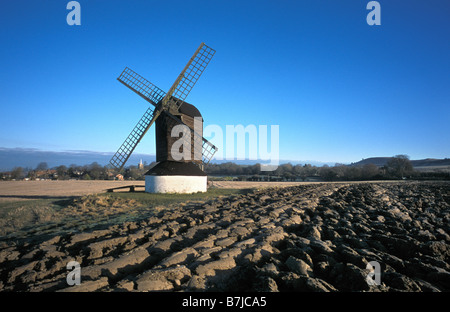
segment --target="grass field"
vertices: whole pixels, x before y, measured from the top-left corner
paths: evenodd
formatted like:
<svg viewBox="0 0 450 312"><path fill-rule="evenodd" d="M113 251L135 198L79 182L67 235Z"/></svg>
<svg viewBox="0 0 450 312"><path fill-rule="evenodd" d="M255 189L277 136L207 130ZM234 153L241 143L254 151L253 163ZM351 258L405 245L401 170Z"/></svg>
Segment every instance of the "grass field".
<svg viewBox="0 0 450 312"><path fill-rule="evenodd" d="M81 231L88 229L97 228L130 221L135 221L149 216L164 209L171 209L179 205L193 204L210 200L221 196L225 196L248 193L251 189L228 189L211 188L205 193L183 194L151 194L143 192L131 192L101 193L82 196L45 196L38 198L18 201L14 200L0 202L0 240L16 237L19 238L66 232Z"/></svg>
<svg viewBox="0 0 450 312"><path fill-rule="evenodd" d="M129 192L107 193L101 195L104 196L110 196L113 198L128 199L132 199L140 202L145 205L149 205L153 206L158 205L168 205L176 203L180 203L188 201L203 201L212 199L216 198L220 196L226 196L238 194L245 194L253 190L251 189L240 189L228 188L224 189L214 188L210 188L207 192L203 193L185 194L153 194L142 192Z"/></svg>

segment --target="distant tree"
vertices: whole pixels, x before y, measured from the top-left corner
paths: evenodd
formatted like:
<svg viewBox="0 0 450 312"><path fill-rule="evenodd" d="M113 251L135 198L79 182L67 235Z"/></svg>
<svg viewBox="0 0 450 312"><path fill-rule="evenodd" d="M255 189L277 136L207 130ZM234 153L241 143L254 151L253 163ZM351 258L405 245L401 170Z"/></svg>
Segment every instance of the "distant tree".
<svg viewBox="0 0 450 312"><path fill-rule="evenodd" d="M396 177L401 178L405 177L405 175L410 175L413 171L413 167L410 160L408 155L397 155L393 157L387 162L386 167L389 173Z"/></svg>
<svg viewBox="0 0 450 312"><path fill-rule="evenodd" d="M24 171L22 167L15 167L11 172L11 178L17 180L22 179L26 176L25 175Z"/></svg>
<svg viewBox="0 0 450 312"><path fill-rule="evenodd" d="M361 170L361 174L363 179L371 179L375 177L376 175L380 174L380 170L379 169L375 164L370 163L364 165Z"/></svg>
<svg viewBox="0 0 450 312"><path fill-rule="evenodd" d="M334 180L337 176L337 173L331 168L327 165L325 165L319 169L319 175L326 181L330 181Z"/></svg>
<svg viewBox="0 0 450 312"><path fill-rule="evenodd" d="M251 166L250 174L259 174L261 171L261 166L258 162L257 164Z"/></svg>
<svg viewBox="0 0 450 312"><path fill-rule="evenodd" d="M124 178L130 180L143 180L144 178L144 171L137 168L135 166L131 166L125 170L124 174Z"/></svg>
<svg viewBox="0 0 450 312"><path fill-rule="evenodd" d="M293 169L293 173L296 177L300 177L303 181L305 181L308 175L307 169L303 166L299 164L297 165L295 165Z"/></svg>
<svg viewBox="0 0 450 312"><path fill-rule="evenodd" d="M306 171L305 172L307 176L313 176L318 174L318 167L314 166L313 166L310 164L306 164L303 166Z"/></svg>
<svg viewBox="0 0 450 312"><path fill-rule="evenodd" d="M360 180L361 180L362 176L362 170L360 167L356 167L352 166L350 167L348 167L346 171L346 179L351 181Z"/></svg>
<svg viewBox="0 0 450 312"><path fill-rule="evenodd" d="M96 162L92 162L87 168L87 170L91 178L96 180L104 178L106 176L104 168Z"/></svg>
<svg viewBox="0 0 450 312"><path fill-rule="evenodd" d="M340 179L346 179L347 177L347 173L348 167L345 165L340 163L336 163L334 167L332 168L335 173L336 173L336 177Z"/></svg>
<svg viewBox="0 0 450 312"><path fill-rule="evenodd" d="M284 164L280 165L283 167L284 174L293 174L293 170L294 168L292 164L290 163L286 163L288 164Z"/></svg>
<svg viewBox="0 0 450 312"><path fill-rule="evenodd" d="M34 170L29 170L27 173L27 178L31 179L32 180L36 179L36 171Z"/></svg>
<svg viewBox="0 0 450 312"><path fill-rule="evenodd" d="M41 162L37 165L36 170L41 171L46 170L48 169L48 165L47 162Z"/></svg>
<svg viewBox="0 0 450 312"><path fill-rule="evenodd" d="M67 167L65 165L61 165L57 167L56 170L58 177L58 179L64 179L66 178L68 173L67 171Z"/></svg>

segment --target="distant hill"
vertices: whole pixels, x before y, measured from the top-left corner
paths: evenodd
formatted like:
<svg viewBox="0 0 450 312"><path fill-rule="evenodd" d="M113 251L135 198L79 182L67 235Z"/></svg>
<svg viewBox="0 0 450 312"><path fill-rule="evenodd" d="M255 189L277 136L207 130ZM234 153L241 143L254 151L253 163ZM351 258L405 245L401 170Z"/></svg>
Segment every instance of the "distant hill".
<svg viewBox="0 0 450 312"><path fill-rule="evenodd" d="M415 160L411 161L414 167L437 166L450 166L450 159L446 158L447 159L438 159L426 158L428 159L419 160Z"/></svg>
<svg viewBox="0 0 450 312"><path fill-rule="evenodd" d="M374 164L379 167L381 167L387 164L387 163L391 157L373 157L365 159L355 163L351 163L350 166L358 167L362 167L365 165L370 164Z"/></svg>
<svg viewBox="0 0 450 312"><path fill-rule="evenodd" d="M428 159L415 160L411 160L411 164L416 168L421 167L446 167L450 166L450 159L448 158L444 159L440 159L426 158ZM358 162L350 164L350 166L361 167L367 164L374 164L379 167L381 167L387 164L387 162L393 157L372 157L370 158L364 159Z"/></svg>

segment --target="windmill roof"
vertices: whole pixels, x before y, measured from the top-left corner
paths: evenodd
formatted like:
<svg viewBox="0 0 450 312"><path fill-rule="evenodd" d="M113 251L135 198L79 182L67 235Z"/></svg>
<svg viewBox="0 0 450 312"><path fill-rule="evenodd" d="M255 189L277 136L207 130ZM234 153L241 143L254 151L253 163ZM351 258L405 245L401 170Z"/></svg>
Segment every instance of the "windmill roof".
<svg viewBox="0 0 450 312"><path fill-rule="evenodd" d="M193 117L202 117L202 116L198 109L193 105L186 102L183 102L183 103L179 109L180 112L186 115Z"/></svg>
<svg viewBox="0 0 450 312"><path fill-rule="evenodd" d="M193 105L184 101L181 101L182 103L179 109L179 112L186 115L193 117L202 117L202 116L199 110ZM161 103L160 101L158 104Z"/></svg>

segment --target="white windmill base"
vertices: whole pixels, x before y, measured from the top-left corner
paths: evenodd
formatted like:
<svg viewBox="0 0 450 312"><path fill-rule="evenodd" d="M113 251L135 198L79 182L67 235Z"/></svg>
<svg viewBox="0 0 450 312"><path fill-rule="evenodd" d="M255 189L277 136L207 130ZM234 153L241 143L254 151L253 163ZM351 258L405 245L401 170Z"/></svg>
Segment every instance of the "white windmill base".
<svg viewBox="0 0 450 312"><path fill-rule="evenodd" d="M196 176L174 175L145 175L145 192L152 193L186 193L207 192L207 176Z"/></svg>

